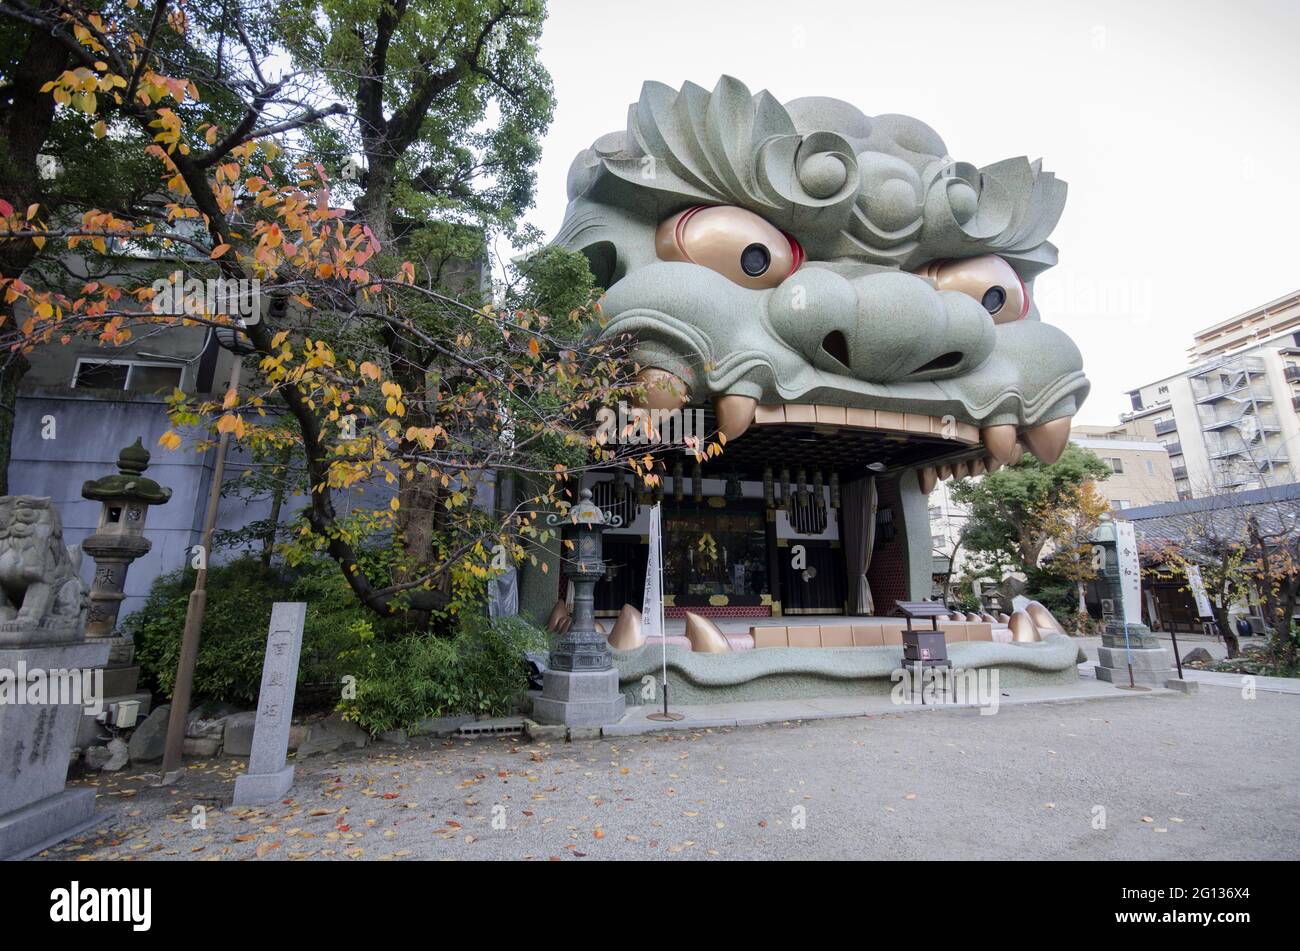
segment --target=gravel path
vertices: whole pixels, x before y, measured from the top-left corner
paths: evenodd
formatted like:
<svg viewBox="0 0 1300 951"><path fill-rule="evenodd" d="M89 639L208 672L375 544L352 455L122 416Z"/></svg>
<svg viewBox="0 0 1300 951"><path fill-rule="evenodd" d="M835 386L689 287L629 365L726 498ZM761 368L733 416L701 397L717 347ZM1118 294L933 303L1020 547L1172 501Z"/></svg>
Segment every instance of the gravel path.
<svg viewBox="0 0 1300 951"><path fill-rule="evenodd" d="M520 738L412 742L308 759L300 764L292 801L248 811L227 805L243 761L225 759L193 764L182 787L157 788L132 773L97 779L102 826L44 856L67 859L430 859L863 858L1296 859L1300 851L1300 696L1261 693L1249 701L1232 689L1203 686L1198 694L1004 707L994 716L951 710L564 744L529 743Z"/></svg>

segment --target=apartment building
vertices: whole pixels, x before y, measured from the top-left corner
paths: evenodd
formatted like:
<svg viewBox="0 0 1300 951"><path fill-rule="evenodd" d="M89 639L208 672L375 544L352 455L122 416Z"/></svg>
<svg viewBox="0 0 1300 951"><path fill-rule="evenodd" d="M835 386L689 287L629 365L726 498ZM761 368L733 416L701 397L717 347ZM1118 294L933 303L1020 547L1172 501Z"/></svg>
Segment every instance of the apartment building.
<svg viewBox="0 0 1300 951"><path fill-rule="evenodd" d="M938 482L928 499L933 561L932 573L935 580L934 595L942 595L942 579L950 573L955 577L962 575L968 554L961 544L961 538L968 515L967 508L955 502L951 491L954 480Z"/></svg>
<svg viewBox="0 0 1300 951"><path fill-rule="evenodd" d="M1300 302L1300 291L1198 332L1190 352L1197 363L1189 369L1129 391L1133 409L1120 420L1134 432L1148 432L1167 449L1179 500L1300 482Z"/></svg>
<svg viewBox="0 0 1300 951"><path fill-rule="evenodd" d="M1077 426L1071 432L1071 442L1098 455L1111 469L1110 477L1097 483L1098 491L1116 511L1176 500L1178 495L1168 448L1153 435L1143 436L1141 425L1130 432L1124 427Z"/></svg>
<svg viewBox="0 0 1300 951"><path fill-rule="evenodd" d="M1193 345L1188 348L1189 362L1195 364L1288 334L1300 333L1300 289L1268 303L1194 333Z"/></svg>

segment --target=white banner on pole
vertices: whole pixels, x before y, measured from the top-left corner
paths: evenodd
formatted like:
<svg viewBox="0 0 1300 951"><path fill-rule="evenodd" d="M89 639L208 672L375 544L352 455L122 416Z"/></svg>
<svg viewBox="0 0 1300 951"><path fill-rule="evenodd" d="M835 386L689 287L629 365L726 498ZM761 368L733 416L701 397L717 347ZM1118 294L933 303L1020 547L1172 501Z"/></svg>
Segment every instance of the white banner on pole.
<svg viewBox="0 0 1300 951"><path fill-rule="evenodd" d="M660 507L658 503L651 509L648 542L648 555L642 613L643 632L647 637L662 636L661 612L662 594L660 555L661 547L661 534Z"/></svg>
<svg viewBox="0 0 1300 951"><path fill-rule="evenodd" d="M1130 624L1142 624L1141 578L1134 524L1130 521L1115 520L1117 546L1118 566L1121 578L1121 588L1124 605L1125 623Z"/></svg>
<svg viewBox="0 0 1300 951"><path fill-rule="evenodd" d="M1199 618L1211 618L1213 614L1199 567L1194 565L1188 565L1186 572L1187 578L1196 604Z"/></svg>

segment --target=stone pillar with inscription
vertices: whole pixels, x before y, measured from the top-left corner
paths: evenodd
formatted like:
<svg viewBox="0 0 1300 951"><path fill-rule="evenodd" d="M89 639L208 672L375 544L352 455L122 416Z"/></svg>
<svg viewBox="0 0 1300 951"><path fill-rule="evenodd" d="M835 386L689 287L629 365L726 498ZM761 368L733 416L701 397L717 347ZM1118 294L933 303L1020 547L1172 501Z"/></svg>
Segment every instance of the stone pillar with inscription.
<svg viewBox="0 0 1300 951"><path fill-rule="evenodd" d="M292 786L295 767L286 764L286 759L307 604L299 602L278 602L273 605L248 770L235 780L234 805L263 805L281 800Z"/></svg>
<svg viewBox="0 0 1300 951"><path fill-rule="evenodd" d="M1137 546L1131 522L1116 522L1104 513L1091 541L1100 549L1097 581L1105 624L1096 672L1097 679L1125 687L1131 684L1162 686L1174 676L1172 654L1141 620L1141 578Z"/></svg>
<svg viewBox="0 0 1300 951"><path fill-rule="evenodd" d="M94 823L95 790L64 788L78 721L102 702L102 667L108 657L109 645L85 639L86 588L79 575L79 556L64 545L60 517L51 499L25 496L0 496L0 859L20 858L41 851Z"/></svg>

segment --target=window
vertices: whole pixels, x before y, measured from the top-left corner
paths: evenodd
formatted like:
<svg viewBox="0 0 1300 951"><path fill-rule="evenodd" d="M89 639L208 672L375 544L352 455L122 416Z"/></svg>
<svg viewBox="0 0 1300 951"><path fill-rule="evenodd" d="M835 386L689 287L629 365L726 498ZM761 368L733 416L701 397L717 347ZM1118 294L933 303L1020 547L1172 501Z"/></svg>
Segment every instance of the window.
<svg viewBox="0 0 1300 951"><path fill-rule="evenodd" d="M182 365L133 361L93 360L83 358L78 361L72 383L73 387L106 389L148 393L170 390L181 386L183 369Z"/></svg>
<svg viewBox="0 0 1300 951"><path fill-rule="evenodd" d="M934 548L941 549L945 547L947 543L945 536L941 534L936 534L932 536L932 544Z"/></svg>
<svg viewBox="0 0 1300 951"><path fill-rule="evenodd" d="M1124 470L1122 458L1117 457L1112 457L1105 459L1114 473L1118 474L1122 474Z"/></svg>
<svg viewBox="0 0 1300 951"><path fill-rule="evenodd" d="M1145 467L1148 475L1155 476L1153 461L1149 459L1145 459Z"/></svg>
<svg viewBox="0 0 1300 951"><path fill-rule="evenodd" d="M931 519L941 518L943 511L942 506L936 505L931 505L929 508L929 515Z"/></svg>

